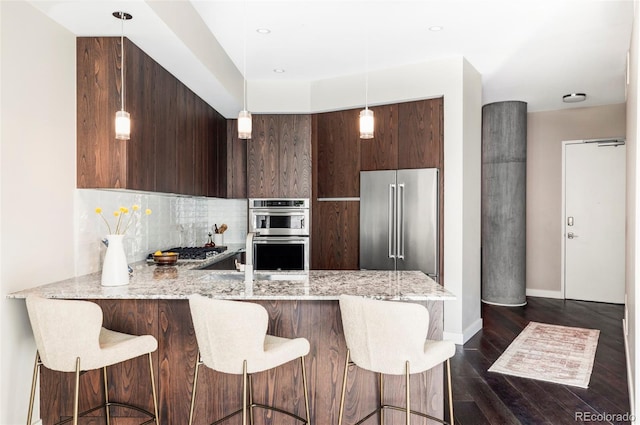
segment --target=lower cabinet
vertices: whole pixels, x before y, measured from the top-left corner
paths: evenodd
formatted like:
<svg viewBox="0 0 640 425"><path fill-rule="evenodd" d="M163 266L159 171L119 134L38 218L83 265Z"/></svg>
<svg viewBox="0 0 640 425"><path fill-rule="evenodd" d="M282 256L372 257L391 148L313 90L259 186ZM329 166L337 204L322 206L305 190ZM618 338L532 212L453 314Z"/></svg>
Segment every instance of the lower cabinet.
<svg viewBox="0 0 640 425"><path fill-rule="evenodd" d="M359 201L314 201L312 206L311 269L340 270L359 270Z"/></svg>

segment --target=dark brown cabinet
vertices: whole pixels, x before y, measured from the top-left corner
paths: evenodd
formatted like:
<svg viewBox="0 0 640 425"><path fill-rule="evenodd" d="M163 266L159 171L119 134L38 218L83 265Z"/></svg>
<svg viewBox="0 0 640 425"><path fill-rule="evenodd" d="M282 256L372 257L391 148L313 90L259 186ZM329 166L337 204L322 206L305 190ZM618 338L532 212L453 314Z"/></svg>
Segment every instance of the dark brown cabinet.
<svg viewBox="0 0 640 425"><path fill-rule="evenodd" d="M425 100L398 104L398 169L431 168L441 168L443 164L443 97Z"/></svg>
<svg viewBox="0 0 640 425"><path fill-rule="evenodd" d="M317 114L313 116L314 190L312 208L312 269L359 269L359 201L339 198L359 198L360 171L371 170L388 170L418 168L440 168L440 253L443 247L443 207L444 203L443 160L443 98L432 99L372 107L375 118L374 139L359 139L359 109ZM440 270L444 269L441 255Z"/></svg>
<svg viewBox="0 0 640 425"><path fill-rule="evenodd" d="M312 212L313 224L311 241L312 245L311 269L342 270L354 270L359 268L359 201L323 201L314 203Z"/></svg>
<svg viewBox="0 0 640 425"><path fill-rule="evenodd" d="M226 182L226 193L219 196L224 196L228 198L247 198L247 145L246 140L238 139L237 120L228 120L226 126L226 144L222 144L226 150L227 165L226 172L227 179Z"/></svg>
<svg viewBox="0 0 640 425"><path fill-rule="evenodd" d="M361 140L361 170L382 170L428 168L437 168L442 165L443 125L443 98L432 99L381 106L373 108L375 116L375 139Z"/></svg>
<svg viewBox="0 0 640 425"><path fill-rule="evenodd" d="M120 39L109 37L79 37L77 41L77 177L78 188L119 188L203 196L227 196L227 155L226 120L188 88L131 42L125 38L125 108L131 115L131 137L129 141L115 140L114 115L120 108Z"/></svg>
<svg viewBox="0 0 640 425"><path fill-rule="evenodd" d="M360 148L359 127L359 110L348 110L317 114L313 117L316 121L314 125L315 132L314 139L317 144L317 153L314 163L317 176L317 191L313 198L359 197Z"/></svg>
<svg viewBox="0 0 640 425"><path fill-rule="evenodd" d="M254 114L252 124L252 139L247 140L247 194L248 198L282 197L291 198L296 197L307 198L311 197L311 115L294 115Z"/></svg>

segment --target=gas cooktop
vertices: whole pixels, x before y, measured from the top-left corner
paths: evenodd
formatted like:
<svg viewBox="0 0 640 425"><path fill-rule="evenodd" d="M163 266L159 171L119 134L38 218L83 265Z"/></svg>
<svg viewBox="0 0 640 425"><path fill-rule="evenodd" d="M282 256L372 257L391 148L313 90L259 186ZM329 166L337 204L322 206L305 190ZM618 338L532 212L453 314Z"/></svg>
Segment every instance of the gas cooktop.
<svg viewBox="0 0 640 425"><path fill-rule="evenodd" d="M177 247L161 251L166 252L175 252L179 254L178 261L203 261L225 251L228 247L224 246L216 246L214 247ZM147 261L153 261L153 252L147 255Z"/></svg>

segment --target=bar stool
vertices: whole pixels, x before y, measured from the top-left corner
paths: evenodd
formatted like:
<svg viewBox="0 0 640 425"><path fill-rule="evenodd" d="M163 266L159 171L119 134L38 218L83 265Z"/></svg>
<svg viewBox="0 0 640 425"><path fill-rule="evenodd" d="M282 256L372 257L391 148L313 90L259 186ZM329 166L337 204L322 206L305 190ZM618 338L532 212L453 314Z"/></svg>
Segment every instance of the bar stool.
<svg viewBox="0 0 640 425"><path fill-rule="evenodd" d="M241 413L243 425L247 425L247 410L253 423L253 407L267 409L288 415L305 424L309 425L309 405L304 356L309 353L310 347L308 340L304 338L288 339L267 335L268 314L265 308L255 303L210 299L196 294L189 297L189 303L199 350L199 359L196 361L189 419L189 425L192 425L199 366L204 365L216 371L228 374L243 375L242 386L242 407L221 419L215 421L210 425L215 425ZM282 409L253 402L251 383L251 374L271 369L284 364L299 358L302 372L306 419Z"/></svg>
<svg viewBox="0 0 640 425"><path fill-rule="evenodd" d="M102 327L103 317L101 308L93 302L85 301L48 299L33 295L26 298L27 309L37 348L30 397L27 425L31 424L36 385L41 364L54 371L75 373L74 405L72 418L60 421L56 425L72 421L76 425L79 418L104 407L107 425L110 424L110 406L117 406L135 410L151 418L141 425L153 423L159 425L157 401L151 353L157 349L157 340L151 335L136 336L113 331ZM140 407L118 402L110 401L108 395L107 367L145 354L148 354L154 410L152 413ZM78 414L79 383L81 372L102 368L103 372L105 403Z"/></svg>
<svg viewBox="0 0 640 425"><path fill-rule="evenodd" d="M437 341L427 340L429 324L429 311L423 306L418 304L376 300L355 296L341 295L339 301L347 349L338 424L342 425L348 369L353 365L379 374L380 395L378 408L360 420L355 424L360 424L380 411L380 424L384 423L384 409L398 410L406 412L406 425L410 424L411 414L434 420L446 424L447 422L427 414L410 409L410 374L422 373L446 361L447 372L450 424L454 423L450 365L449 360L455 353L455 344L450 341ZM405 408L383 404L384 374L395 375L404 375L406 384L406 404Z"/></svg>

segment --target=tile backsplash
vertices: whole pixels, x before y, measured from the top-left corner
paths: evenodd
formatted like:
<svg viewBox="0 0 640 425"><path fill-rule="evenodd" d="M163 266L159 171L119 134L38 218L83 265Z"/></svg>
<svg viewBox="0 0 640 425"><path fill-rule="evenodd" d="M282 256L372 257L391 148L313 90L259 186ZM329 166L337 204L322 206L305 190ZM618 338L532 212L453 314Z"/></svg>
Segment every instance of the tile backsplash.
<svg viewBox="0 0 640 425"><path fill-rule="evenodd" d="M105 248L100 241L109 233L107 225L96 212L96 208L102 208L104 217L113 229L116 219L112 213L122 206L131 209L133 205L139 205L142 210L132 216L130 212L125 219L133 219L124 239L125 251L129 262L144 260L150 251L180 246L203 246L208 240L208 234L215 225L227 224L228 229L224 234L224 244L243 244L247 233L247 208L248 204L246 199L225 199L194 197L186 197L171 195L111 190L77 189L75 206L76 238L75 244L76 274L80 275L100 271ZM146 208L152 209L152 214L147 216L143 213Z"/></svg>

